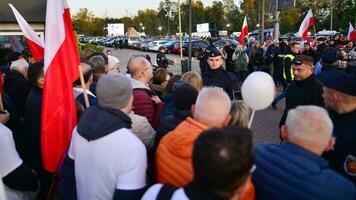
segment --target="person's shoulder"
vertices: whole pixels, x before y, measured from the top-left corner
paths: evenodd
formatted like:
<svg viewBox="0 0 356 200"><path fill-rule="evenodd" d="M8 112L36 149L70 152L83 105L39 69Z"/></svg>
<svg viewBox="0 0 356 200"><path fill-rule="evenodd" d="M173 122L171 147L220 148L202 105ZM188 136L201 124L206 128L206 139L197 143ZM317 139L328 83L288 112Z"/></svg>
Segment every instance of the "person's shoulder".
<svg viewBox="0 0 356 200"><path fill-rule="evenodd" d="M142 200L153 200L157 199L157 197L160 191L163 186L164 185L159 183L157 184L156 184L150 187L145 193L142 198Z"/></svg>

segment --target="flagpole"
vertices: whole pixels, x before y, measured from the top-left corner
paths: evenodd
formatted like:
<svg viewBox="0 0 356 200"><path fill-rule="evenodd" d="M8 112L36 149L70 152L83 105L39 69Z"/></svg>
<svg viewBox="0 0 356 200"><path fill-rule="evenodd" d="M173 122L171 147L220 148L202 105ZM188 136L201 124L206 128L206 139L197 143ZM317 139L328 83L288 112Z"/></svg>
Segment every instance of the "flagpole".
<svg viewBox="0 0 356 200"><path fill-rule="evenodd" d="M2 95L0 92L0 111L4 111L3 103L2 99Z"/></svg>
<svg viewBox="0 0 356 200"><path fill-rule="evenodd" d="M79 71L81 86L83 90L83 93L85 102L86 108L89 108L90 106L88 97L87 90L85 84L83 73L80 64L79 66Z"/></svg>

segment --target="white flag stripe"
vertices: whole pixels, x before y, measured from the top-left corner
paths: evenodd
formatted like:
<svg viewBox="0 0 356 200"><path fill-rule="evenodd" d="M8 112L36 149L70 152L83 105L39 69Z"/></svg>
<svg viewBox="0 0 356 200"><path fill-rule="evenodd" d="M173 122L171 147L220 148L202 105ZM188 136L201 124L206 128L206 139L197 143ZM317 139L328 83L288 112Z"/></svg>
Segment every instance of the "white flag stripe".
<svg viewBox="0 0 356 200"><path fill-rule="evenodd" d="M311 17L312 19L313 15L311 8L308 12L301 25L298 32L298 36L300 36L301 37L305 31L307 31L309 27L309 22Z"/></svg>
<svg viewBox="0 0 356 200"><path fill-rule="evenodd" d="M48 0L47 2L46 17L45 36L46 36L45 40L44 71L46 72L49 66L60 47L64 41L65 37L64 22L63 16L64 12L65 7L66 8L67 4L66 0Z"/></svg>
<svg viewBox="0 0 356 200"><path fill-rule="evenodd" d="M247 19L245 15L244 19L242 29L245 27L247 27Z"/></svg>
<svg viewBox="0 0 356 200"><path fill-rule="evenodd" d="M19 25L24 35L27 39L29 39L38 45L42 47L44 47L44 43L43 39L40 38L32 28L26 21L12 4L9 4L9 5L12 10Z"/></svg>
<svg viewBox="0 0 356 200"><path fill-rule="evenodd" d="M354 30L354 28L350 22L349 23L348 37L347 37L349 41L350 39L351 34Z"/></svg>

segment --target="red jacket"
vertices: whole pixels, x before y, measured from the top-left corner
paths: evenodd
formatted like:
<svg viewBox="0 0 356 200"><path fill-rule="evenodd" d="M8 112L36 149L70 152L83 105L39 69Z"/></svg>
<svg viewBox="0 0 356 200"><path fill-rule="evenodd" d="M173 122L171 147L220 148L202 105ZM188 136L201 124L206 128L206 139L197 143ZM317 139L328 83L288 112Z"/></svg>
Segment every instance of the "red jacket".
<svg viewBox="0 0 356 200"><path fill-rule="evenodd" d="M137 81L133 80L132 82L133 88L133 110L135 114L140 115L146 117L149 122L153 128L157 128L158 124L159 124L160 114L163 110L165 105L163 102L157 104L153 101L151 99L152 96L156 95L155 93L142 83L142 85Z"/></svg>

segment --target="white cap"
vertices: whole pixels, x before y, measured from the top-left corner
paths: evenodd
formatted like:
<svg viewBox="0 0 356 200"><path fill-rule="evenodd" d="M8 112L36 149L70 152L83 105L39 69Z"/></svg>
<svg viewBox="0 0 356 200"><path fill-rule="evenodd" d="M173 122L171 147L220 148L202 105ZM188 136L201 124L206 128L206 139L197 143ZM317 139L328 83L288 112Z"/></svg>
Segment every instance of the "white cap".
<svg viewBox="0 0 356 200"><path fill-rule="evenodd" d="M10 69L17 68L17 69L21 69L23 68L28 69L29 65L27 61L25 59L21 58L17 60L12 62L11 67L10 65Z"/></svg>

